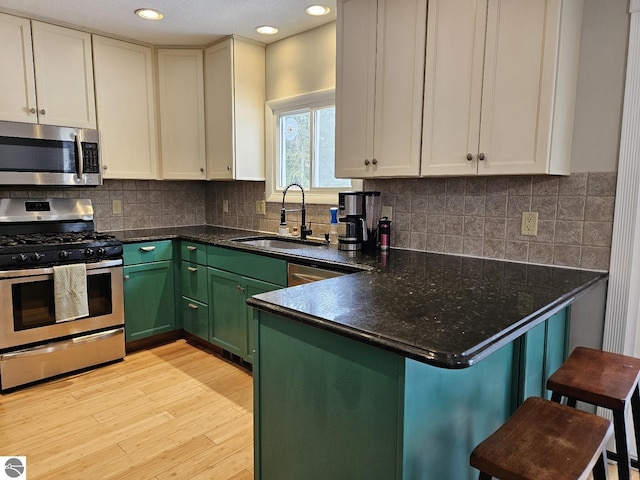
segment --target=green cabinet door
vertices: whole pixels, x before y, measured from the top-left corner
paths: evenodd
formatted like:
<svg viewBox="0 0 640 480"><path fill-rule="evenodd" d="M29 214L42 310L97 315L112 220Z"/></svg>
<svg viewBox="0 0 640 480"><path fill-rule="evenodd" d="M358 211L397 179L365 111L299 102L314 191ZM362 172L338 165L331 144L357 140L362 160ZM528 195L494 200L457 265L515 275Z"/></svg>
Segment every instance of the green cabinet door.
<svg viewBox="0 0 640 480"><path fill-rule="evenodd" d="M210 342L236 355L241 356L246 344L246 316L242 300L244 296L241 284L242 279L240 275L208 267L208 276L210 329Z"/></svg>
<svg viewBox="0 0 640 480"><path fill-rule="evenodd" d="M253 363L253 357L255 346L254 309L246 304L246 299L259 294L282 288L280 285L278 285L251 278L243 277L242 280L243 287L245 288L245 294L243 298L246 322L246 327L247 331L246 338L246 346L242 356L245 361Z"/></svg>
<svg viewBox="0 0 640 480"><path fill-rule="evenodd" d="M170 331L175 330L175 309L173 261L160 261L128 266L124 267L124 300L126 341L131 341Z"/></svg>

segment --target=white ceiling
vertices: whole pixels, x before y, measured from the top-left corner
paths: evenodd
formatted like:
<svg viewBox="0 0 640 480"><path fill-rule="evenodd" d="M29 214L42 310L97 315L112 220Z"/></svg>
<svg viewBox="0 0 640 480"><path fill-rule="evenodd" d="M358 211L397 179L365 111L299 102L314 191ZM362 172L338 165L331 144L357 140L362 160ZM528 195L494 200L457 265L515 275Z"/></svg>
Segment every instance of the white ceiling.
<svg viewBox="0 0 640 480"><path fill-rule="evenodd" d="M73 27L79 27L93 33L100 33L159 46L180 45L198 46L207 45L229 34L236 34L266 43L270 43L335 20L335 0L324 0L317 2L331 7L331 13L323 17L312 17L306 14L305 7L314 4L314 0L0 0L0 11L11 13ZM154 8L166 16L162 21L146 21L135 15L134 11L139 8ZM256 33L255 28L261 25L274 25L280 30L276 35L266 36Z"/></svg>

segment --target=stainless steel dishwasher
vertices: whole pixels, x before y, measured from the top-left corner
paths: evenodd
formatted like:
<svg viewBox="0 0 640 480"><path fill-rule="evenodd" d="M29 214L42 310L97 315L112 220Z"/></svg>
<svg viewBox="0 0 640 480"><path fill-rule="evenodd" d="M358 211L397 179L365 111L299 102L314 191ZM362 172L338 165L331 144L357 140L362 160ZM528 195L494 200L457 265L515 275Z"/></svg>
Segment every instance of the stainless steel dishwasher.
<svg viewBox="0 0 640 480"><path fill-rule="evenodd" d="M288 263L287 271L288 273L288 280L287 284L289 287L303 284L344 275L346 272L339 272L311 266Z"/></svg>

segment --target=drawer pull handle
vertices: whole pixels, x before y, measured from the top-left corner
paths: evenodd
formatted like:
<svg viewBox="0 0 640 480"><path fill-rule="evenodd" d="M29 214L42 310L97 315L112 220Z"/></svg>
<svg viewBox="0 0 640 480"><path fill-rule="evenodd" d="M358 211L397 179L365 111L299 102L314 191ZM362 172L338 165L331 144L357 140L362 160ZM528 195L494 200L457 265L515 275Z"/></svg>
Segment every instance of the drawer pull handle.
<svg viewBox="0 0 640 480"><path fill-rule="evenodd" d="M195 246L187 246L187 248L189 251L193 251L197 250L197 247Z"/></svg>
<svg viewBox="0 0 640 480"><path fill-rule="evenodd" d="M198 308L198 306L194 304L190 303L189 302L188 307L193 310L197 310Z"/></svg>
<svg viewBox="0 0 640 480"><path fill-rule="evenodd" d="M198 269L195 267L193 267L189 266L188 269L188 271L193 272L197 272Z"/></svg>
<svg viewBox="0 0 640 480"><path fill-rule="evenodd" d="M140 247L140 250L144 252L149 252L154 251L156 247L154 246L149 246L145 247Z"/></svg>

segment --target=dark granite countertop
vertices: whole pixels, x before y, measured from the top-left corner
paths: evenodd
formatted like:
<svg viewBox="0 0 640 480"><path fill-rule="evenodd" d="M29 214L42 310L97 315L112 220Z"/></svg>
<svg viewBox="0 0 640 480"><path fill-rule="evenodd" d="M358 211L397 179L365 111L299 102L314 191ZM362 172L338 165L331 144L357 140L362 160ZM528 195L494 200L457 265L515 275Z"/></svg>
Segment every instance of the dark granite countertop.
<svg viewBox="0 0 640 480"><path fill-rule="evenodd" d="M261 294L248 300L248 304L254 307L383 348L423 362L446 368L463 368L473 364L524 333L571 303L598 283L607 279L607 273L394 249L374 257L360 253L352 255L330 246L301 248L278 251L232 242L234 238L262 235L256 232L207 226L114 232L124 242L179 238L248 251L286 259L298 263L316 264L358 273Z"/></svg>

